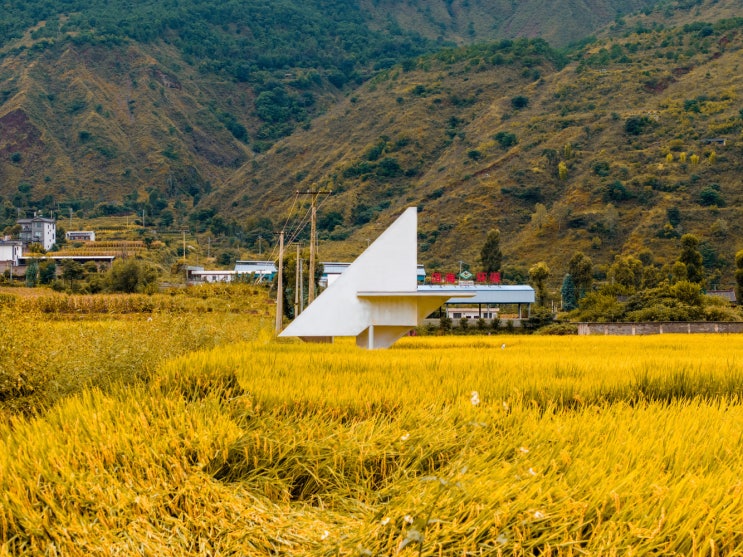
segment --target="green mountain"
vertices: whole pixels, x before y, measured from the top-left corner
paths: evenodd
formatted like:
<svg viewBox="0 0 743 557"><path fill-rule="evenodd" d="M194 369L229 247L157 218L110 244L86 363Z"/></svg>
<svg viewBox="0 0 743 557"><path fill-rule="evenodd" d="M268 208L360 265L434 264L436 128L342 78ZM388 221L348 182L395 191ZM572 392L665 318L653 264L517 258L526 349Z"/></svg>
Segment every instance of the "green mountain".
<svg viewBox="0 0 743 557"><path fill-rule="evenodd" d="M321 245L327 257L351 258L406 205L421 206L421 260L433 267L450 267L463 260L475 267L480 246L489 228L500 227L506 257L515 272L542 258L559 274L573 250L581 249L603 264L617 254L649 247L661 258L673 255L681 232L692 231L703 237L707 262L727 272L737 244L740 173L740 20L733 19L740 0L685 0L666 2L564 0L544 9L544 2L406 1L221 2L179 0L130 3L72 0L62 3L33 0L7 7L0 25L0 225L6 227L25 209L76 211L83 217L139 211L163 229L188 228L254 249L285 221L301 215L308 199L295 199L294 191L326 186L335 192L320 206ZM547 41L555 45L583 42L566 51L555 51Z"/></svg>
<svg viewBox="0 0 743 557"><path fill-rule="evenodd" d="M322 187L335 192L320 208L321 237L329 257L351 258L406 205L421 206L421 260L434 267L454 268L462 260L475 267L488 229L499 227L507 261L523 272L534 261L543 260L561 277L574 250L584 251L598 264L611 264L615 255L650 249L660 261L678 256L680 235L690 231L701 237L708 268L720 268L730 282L733 255L740 247L741 166L743 115L740 99L741 19L713 23L691 23L676 27L632 25L614 39L592 44L577 52L568 63L540 41L509 41L443 51L419 59L414 67L398 67L381 73L323 116L238 172L208 201L256 226L255 214L285 218L295 206L295 191Z"/></svg>

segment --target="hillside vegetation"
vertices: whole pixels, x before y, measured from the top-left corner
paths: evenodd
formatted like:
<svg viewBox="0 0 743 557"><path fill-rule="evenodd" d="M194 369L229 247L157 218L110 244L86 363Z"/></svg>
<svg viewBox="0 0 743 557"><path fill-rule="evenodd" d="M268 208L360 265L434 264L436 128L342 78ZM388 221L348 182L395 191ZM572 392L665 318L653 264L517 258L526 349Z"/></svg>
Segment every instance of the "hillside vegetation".
<svg viewBox="0 0 743 557"><path fill-rule="evenodd" d="M714 256L713 264L729 271L740 236L740 166L742 117L740 100L741 20L735 19L711 23L694 23L671 29L659 26L627 30L623 36L588 46L568 61L538 41L512 41L445 51L419 59L416 66L385 71L303 132L298 132L258 162L243 169L211 198L220 206L248 216L259 206L280 215L290 209L294 190L314 183L335 191L322 210L343 216L329 221L326 239L346 239L342 245L330 243L323 249L347 258L407 205L420 206L421 260L434 266L465 260L474 266L488 229L498 227L509 262L524 265L542 258L561 275L573 251L585 251L598 263L610 263L617 253L636 253L648 247L660 260L677 256L680 236L689 231L699 236Z"/></svg>
<svg viewBox="0 0 743 557"><path fill-rule="evenodd" d="M351 259L406 206L421 207L420 261L432 268L452 268L462 261L474 268L487 230L499 227L508 266L519 276L535 261L545 260L559 277L570 254L581 249L601 265L611 263L615 255L650 248L660 261L675 257L682 234L692 232L702 239L707 265L731 281L733 255L739 247L740 72L741 34L733 0L660 2L592 2L560 4L547 14L532 2L509 3L487 13L481 1L391 4L387 2L272 4L226 2L217 10L211 4L152 2L129 5L78 0L61 5L36 0L9 8L0 45L0 224L8 231L19 213L37 209L83 219L129 214L146 215L146 222L164 236L185 229L235 256L255 256L290 215L295 190L322 187L335 191L319 210L323 258ZM566 20L586 31L561 26L580 43L565 51L555 51L557 22ZM516 22L534 23L534 33Z"/></svg>

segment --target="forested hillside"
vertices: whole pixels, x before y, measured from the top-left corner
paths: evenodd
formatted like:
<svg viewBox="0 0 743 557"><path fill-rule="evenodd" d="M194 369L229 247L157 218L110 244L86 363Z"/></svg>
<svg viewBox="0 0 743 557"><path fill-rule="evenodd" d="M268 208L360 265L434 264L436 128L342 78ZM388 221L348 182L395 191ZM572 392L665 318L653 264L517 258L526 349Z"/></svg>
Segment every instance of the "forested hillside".
<svg viewBox="0 0 743 557"><path fill-rule="evenodd" d="M508 262L515 270L543 258L557 269L576 248L592 253L596 262L610 262L614 255L650 246L661 258L673 253L684 230L702 235L709 264L730 276L731 255L737 247L741 127L739 66L741 55L739 0L613 1L557 2L547 11L537 2L484 3L480 0L400 3L384 1L240 2L149 1L135 3L72 0L62 3L34 0L6 6L0 25L0 226L9 227L19 213L31 210L75 212L86 217L136 212L162 230L186 228L252 250L287 218L295 189L323 186L336 192L321 207L321 235L327 256L352 257L405 205L421 206L421 260L431 266L450 266L463 259L473 266L487 229L500 227ZM554 47L579 40L570 50Z"/></svg>
<svg viewBox="0 0 743 557"><path fill-rule="evenodd" d="M325 249L341 258L353 255L406 205L421 206L421 259L429 265L454 267L460 259L475 266L488 229L500 227L509 262L523 274L530 263L543 258L561 276L573 251L582 250L600 264L610 264L616 255L650 248L659 260L678 256L680 235L690 231L702 238L706 264L731 277L733 253L740 248L742 123L740 62L743 44L740 19L712 23L696 23L674 28L656 26L628 30L618 38L588 46L568 62L540 41L504 41L483 46L446 50L419 60L415 67L384 71L331 112L314 122L310 131L297 133L261 161L244 168L212 198L221 206L246 216L255 215L255 205L282 216L293 203L293 191L311 183L336 192L322 207L324 237L330 241Z"/></svg>

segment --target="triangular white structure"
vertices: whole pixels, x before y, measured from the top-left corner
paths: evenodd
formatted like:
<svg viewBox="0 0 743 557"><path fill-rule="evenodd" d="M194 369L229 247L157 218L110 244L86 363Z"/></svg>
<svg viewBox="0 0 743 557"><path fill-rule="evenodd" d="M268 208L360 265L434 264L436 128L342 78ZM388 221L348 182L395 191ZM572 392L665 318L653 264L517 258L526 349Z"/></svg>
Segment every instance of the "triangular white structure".
<svg viewBox="0 0 743 557"><path fill-rule="evenodd" d="M300 337L306 341L327 342L336 336L356 336L358 346L370 348L386 348L418 324L420 320L452 297L451 293L443 295L433 292L417 292L417 208L411 206L373 243L302 313L278 336L285 337Z"/></svg>

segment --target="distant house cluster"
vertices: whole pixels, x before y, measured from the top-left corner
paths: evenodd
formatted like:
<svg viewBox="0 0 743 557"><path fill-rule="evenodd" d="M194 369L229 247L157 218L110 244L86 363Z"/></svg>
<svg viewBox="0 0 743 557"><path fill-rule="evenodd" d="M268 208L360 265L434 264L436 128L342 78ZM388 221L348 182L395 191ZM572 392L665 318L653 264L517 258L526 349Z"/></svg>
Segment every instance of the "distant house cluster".
<svg viewBox="0 0 743 557"><path fill-rule="evenodd" d="M56 229L56 219L35 215L31 218L19 218L16 222L21 228L18 241L7 237L0 240L0 273L9 272L12 277L18 277L25 274L29 260L53 260L59 263L66 260L72 260L82 263L93 261L102 268L110 267L115 257L111 255L85 255L65 256L52 253L44 255L28 253L32 244L37 244L47 251L51 250L57 242ZM96 234L92 231L72 231L65 234L66 239L71 241L94 242Z"/></svg>

